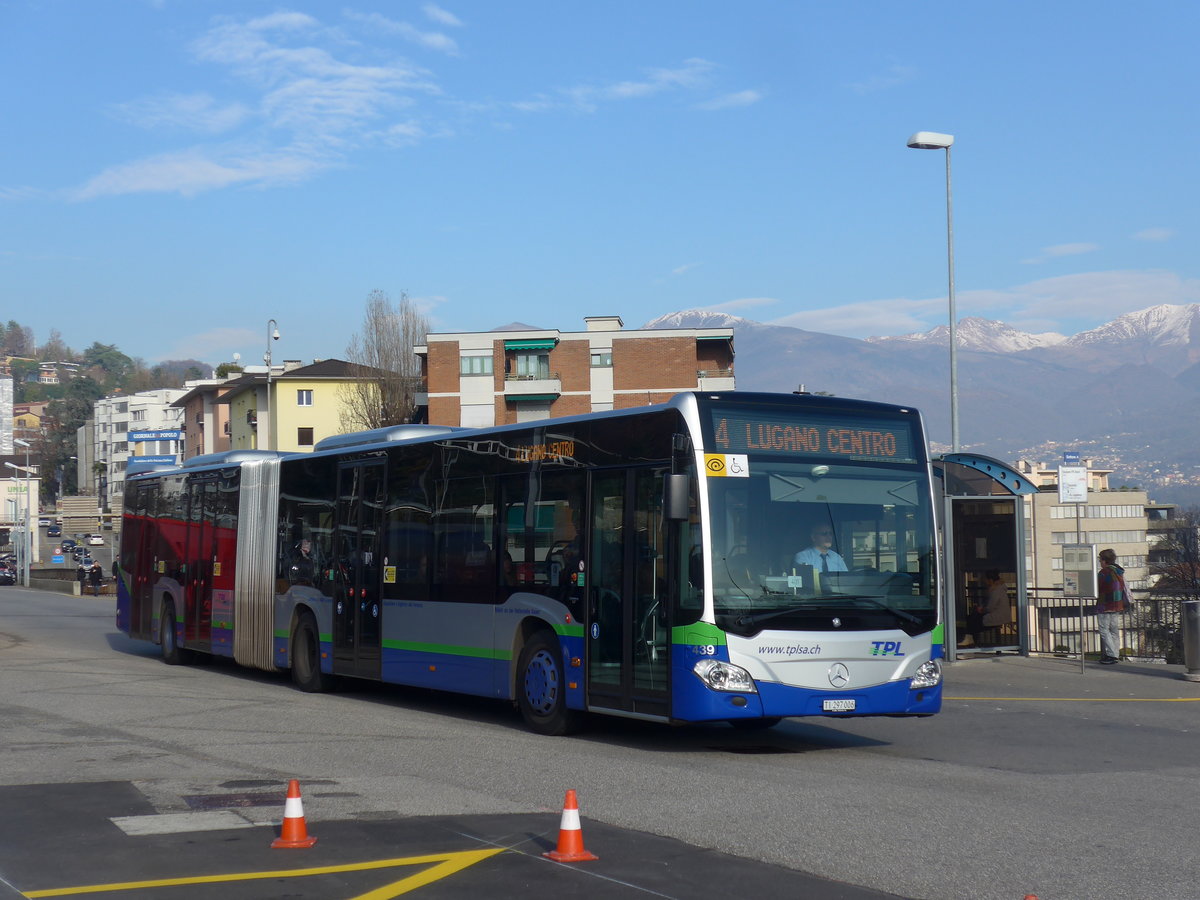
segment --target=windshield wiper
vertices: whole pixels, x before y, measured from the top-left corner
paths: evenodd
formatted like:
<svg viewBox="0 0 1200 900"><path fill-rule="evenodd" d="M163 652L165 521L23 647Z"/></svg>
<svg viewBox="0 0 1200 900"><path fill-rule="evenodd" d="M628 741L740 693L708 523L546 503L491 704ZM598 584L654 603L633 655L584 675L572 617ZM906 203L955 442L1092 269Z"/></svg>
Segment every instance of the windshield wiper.
<svg viewBox="0 0 1200 900"><path fill-rule="evenodd" d="M850 595L834 594L836 598L868 603L876 609L883 610L893 614L897 617L915 624L921 624L921 619L908 612L888 605L871 596L859 595Z"/></svg>
<svg viewBox="0 0 1200 900"><path fill-rule="evenodd" d="M834 595L821 598L821 602L775 610L752 615L742 615L733 620L738 627L757 625L781 617L798 613L809 612L840 606L840 602L828 602L832 601L848 600L867 603L876 609L888 612L900 619L918 625L922 624L922 620L906 611L889 606L872 597L857 595Z"/></svg>
<svg viewBox="0 0 1200 900"><path fill-rule="evenodd" d="M826 604L808 604L806 605L779 609L752 615L742 615L733 620L735 625L742 626L755 625L775 618L802 612L812 611Z"/></svg>

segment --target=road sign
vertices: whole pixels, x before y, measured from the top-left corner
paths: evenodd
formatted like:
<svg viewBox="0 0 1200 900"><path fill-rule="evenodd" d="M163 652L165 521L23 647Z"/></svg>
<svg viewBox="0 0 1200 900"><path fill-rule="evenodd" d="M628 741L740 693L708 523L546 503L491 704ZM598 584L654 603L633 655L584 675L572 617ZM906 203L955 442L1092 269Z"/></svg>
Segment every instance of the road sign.
<svg viewBox="0 0 1200 900"><path fill-rule="evenodd" d="M1088 471L1086 467L1080 466L1060 466L1058 470L1058 490L1060 503L1087 503Z"/></svg>

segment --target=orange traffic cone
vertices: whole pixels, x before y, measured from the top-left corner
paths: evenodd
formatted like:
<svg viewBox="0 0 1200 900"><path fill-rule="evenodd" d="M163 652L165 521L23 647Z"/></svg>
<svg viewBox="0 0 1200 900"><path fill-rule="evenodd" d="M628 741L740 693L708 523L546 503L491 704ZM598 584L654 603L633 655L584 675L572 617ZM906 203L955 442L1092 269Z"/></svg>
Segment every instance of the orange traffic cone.
<svg viewBox="0 0 1200 900"><path fill-rule="evenodd" d="M280 837L271 843L271 848L307 848L313 846L318 839L314 836L308 836L298 780L293 779L289 781Z"/></svg>
<svg viewBox="0 0 1200 900"><path fill-rule="evenodd" d="M545 852L544 856L558 862L574 862L594 860L599 858L584 848L575 789L569 789L566 793L560 825L560 831L556 850Z"/></svg>

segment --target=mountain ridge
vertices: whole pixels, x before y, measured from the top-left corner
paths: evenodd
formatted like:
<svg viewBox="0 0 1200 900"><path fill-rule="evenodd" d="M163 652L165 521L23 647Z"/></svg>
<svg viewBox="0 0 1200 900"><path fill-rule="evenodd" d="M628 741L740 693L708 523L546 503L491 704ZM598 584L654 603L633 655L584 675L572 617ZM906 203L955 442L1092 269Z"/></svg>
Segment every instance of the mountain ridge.
<svg viewBox="0 0 1200 900"><path fill-rule="evenodd" d="M1069 448L1114 471L1113 484L1132 483L1194 503L1200 501L1200 431L1194 411L1200 410L1200 304L1160 304L1119 316L1106 324L1072 335L1033 335L991 319L964 319L957 328L960 448L1011 462L1021 458L1051 462ZM915 406L922 410L935 452L949 449L949 379L948 328L942 325L920 335L857 339L760 322L711 310L684 310L655 318L643 328L726 327L734 328L738 390L784 391L809 390Z"/></svg>

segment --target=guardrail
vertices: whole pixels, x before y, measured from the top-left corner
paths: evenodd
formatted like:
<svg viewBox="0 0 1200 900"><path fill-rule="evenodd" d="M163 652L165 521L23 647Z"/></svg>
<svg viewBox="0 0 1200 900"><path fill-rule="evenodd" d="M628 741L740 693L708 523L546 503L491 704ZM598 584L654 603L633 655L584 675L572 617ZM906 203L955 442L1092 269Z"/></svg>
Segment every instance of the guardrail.
<svg viewBox="0 0 1200 900"><path fill-rule="evenodd" d="M1062 656L1099 655L1100 646L1094 601L1086 598L1081 602L1079 598L1064 597L1060 589L1029 588L1027 592L1029 652ZM1119 615L1122 655L1133 659L1174 664L1183 664L1182 609L1180 599L1152 597L1149 591L1133 589L1132 609Z"/></svg>

